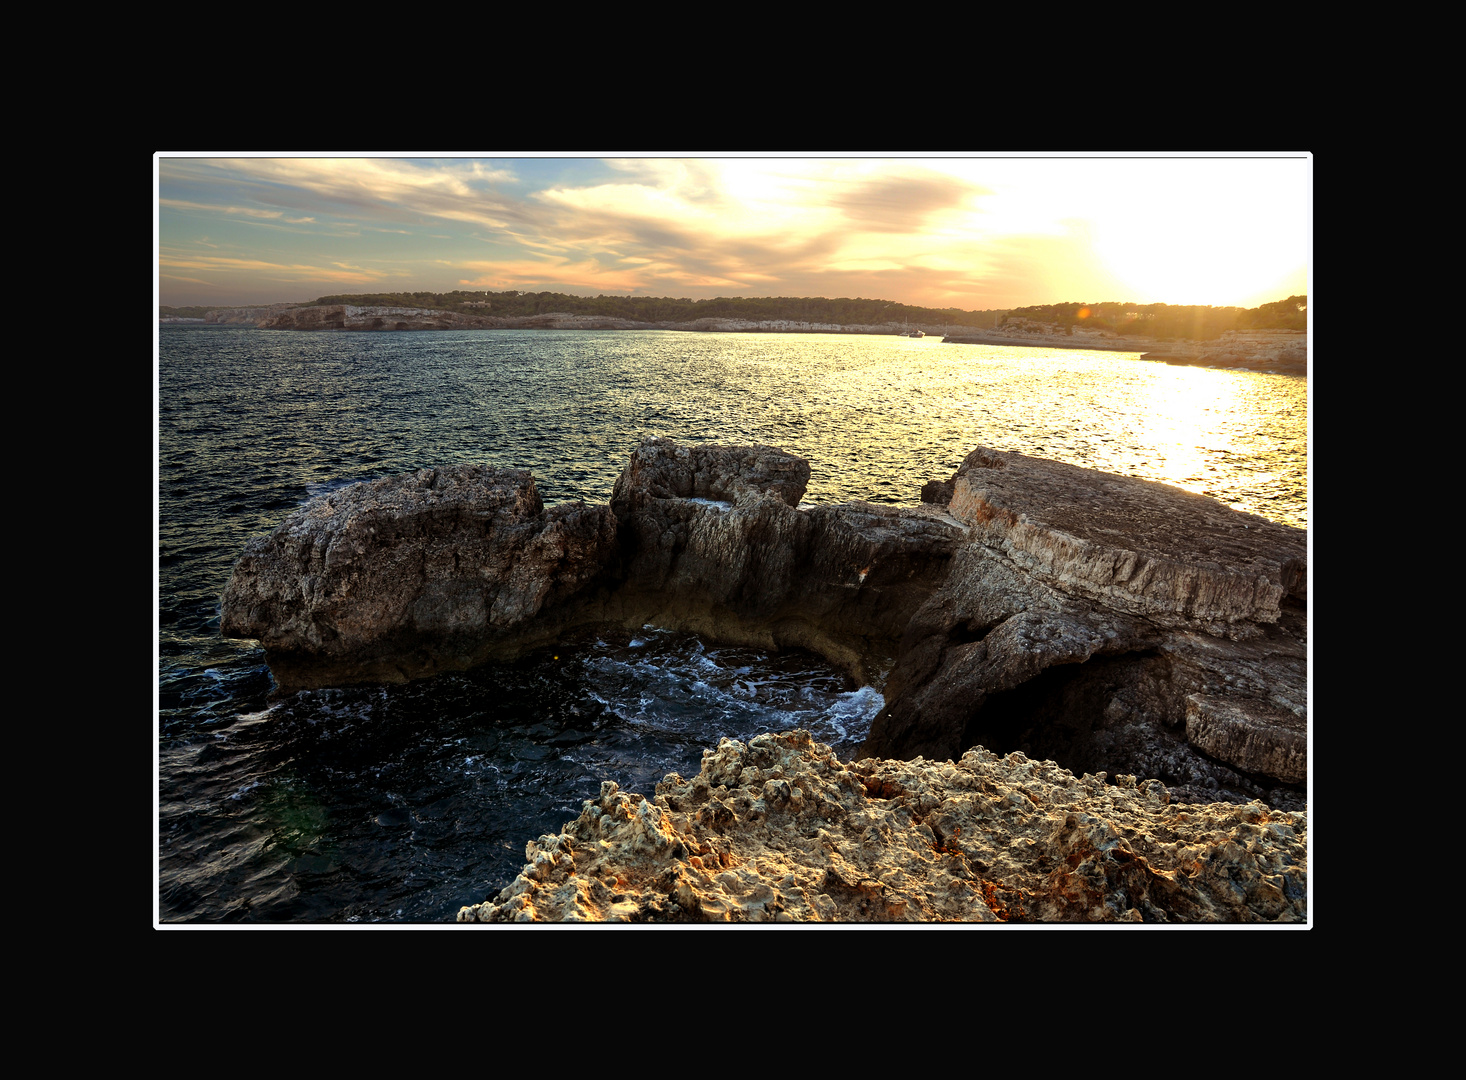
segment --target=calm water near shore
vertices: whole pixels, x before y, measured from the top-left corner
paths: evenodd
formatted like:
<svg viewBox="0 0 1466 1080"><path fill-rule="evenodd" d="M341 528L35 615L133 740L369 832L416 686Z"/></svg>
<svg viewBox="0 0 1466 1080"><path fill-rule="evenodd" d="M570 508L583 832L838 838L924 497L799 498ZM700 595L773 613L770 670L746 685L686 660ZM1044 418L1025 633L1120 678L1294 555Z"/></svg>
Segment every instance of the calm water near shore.
<svg viewBox="0 0 1466 1080"><path fill-rule="evenodd" d="M261 648L218 638L218 597L246 540L271 529L310 497L354 481L467 460L532 470L546 505L574 498L603 502L641 436L775 445L811 460L808 502L914 503L925 480L947 478L976 444L1172 483L1282 523L1307 527L1307 381L1293 376L1164 366L1121 353L962 345L891 337L653 332L490 331L346 335L169 325L159 332L159 916L162 921L444 921L508 883L522 864L524 843L572 818L605 778L645 793L669 770L690 774L717 738L801 726L852 754L882 702L876 690L851 686L817 656L733 650L658 630L578 639L509 667L490 667L398 687L315 691L274 702Z"/></svg>

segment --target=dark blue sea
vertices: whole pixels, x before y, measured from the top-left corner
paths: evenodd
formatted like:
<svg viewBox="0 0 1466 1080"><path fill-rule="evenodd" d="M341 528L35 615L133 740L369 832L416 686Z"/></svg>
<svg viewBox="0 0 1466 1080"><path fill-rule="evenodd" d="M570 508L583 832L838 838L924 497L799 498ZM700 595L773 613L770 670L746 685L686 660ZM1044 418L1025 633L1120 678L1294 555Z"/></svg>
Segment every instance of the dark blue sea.
<svg viewBox="0 0 1466 1080"><path fill-rule="evenodd" d="M158 478L157 918L161 922L351 923L451 921L460 905L480 902L510 882L523 864L525 842L558 829L606 779L646 794L666 772L696 773L704 746L798 725L852 755L882 703L878 688L854 686L816 655L733 649L654 627L573 638L522 661L398 686L321 689L276 700L261 648L218 637L219 597L246 540L271 530L311 497L353 482L464 460L532 470L545 503L608 500L614 481L642 436L775 445L812 461L808 502L916 503L923 482L946 478L979 443L1176 484L1283 523L1307 527L1307 380L1287 375L1170 367L1121 353L959 345L898 337L650 332L492 331L356 334L166 325L160 331L157 372Z"/></svg>

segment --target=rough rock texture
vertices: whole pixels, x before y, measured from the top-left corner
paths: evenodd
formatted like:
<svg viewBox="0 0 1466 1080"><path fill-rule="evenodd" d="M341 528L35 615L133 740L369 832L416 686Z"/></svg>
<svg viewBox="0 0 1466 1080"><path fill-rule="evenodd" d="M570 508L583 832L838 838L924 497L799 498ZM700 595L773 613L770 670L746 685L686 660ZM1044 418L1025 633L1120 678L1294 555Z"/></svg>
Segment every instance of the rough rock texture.
<svg viewBox="0 0 1466 1080"><path fill-rule="evenodd" d="M235 567L222 600L221 633L261 640L281 691L358 681L400 681L448 668L459 668L551 638L558 627L552 610L596 577L616 554L616 522L609 508L570 503L545 511L529 472L463 464L357 484L311 501L268 536L252 541Z"/></svg>
<svg viewBox="0 0 1466 1080"><path fill-rule="evenodd" d="M643 442L615 486L611 504L622 526L628 558L614 614L628 626L652 622L671 628L696 631L725 641L770 647L799 646L818 651L865 682L887 663L910 618L944 576L951 555L963 541L964 527L944 512L928 507L898 508L859 503L796 510L808 481L807 461L769 447L690 446L651 437Z"/></svg>
<svg viewBox="0 0 1466 1080"><path fill-rule="evenodd" d="M1062 463L980 448L968 456L954 480L949 512L971 528L973 540L1002 557L1018 571L1061 592L1163 624L1230 636L1250 636L1254 623L1276 623L1284 594L1302 596L1306 579L1306 543L1301 531L1229 509L1211 499L1158 483L1107 474Z"/></svg>
<svg viewBox="0 0 1466 1080"><path fill-rule="evenodd" d="M528 843L524 871L493 900L459 910L458 922L587 921L638 922L814 921L1135 922L1297 922L1307 918L1307 818L1254 803L1169 806L1164 785L1123 775L1110 785L1103 774L1077 777L1049 761L972 749L955 762L865 760L846 765L802 731L757 736L747 744L727 739L704 754L701 770L691 781L669 774L652 799L619 791L610 781L561 832Z"/></svg>
<svg viewBox="0 0 1466 1080"><path fill-rule="evenodd" d="M820 653L863 682L884 682L885 702L861 753L880 758L956 758L974 745L1056 760L1077 771L1129 773L1162 780L1183 801L1264 799L1278 808L1300 807L1307 774L1306 534L1169 487L979 447L948 482L928 485L921 505L901 508L857 503L798 509L810 474L807 461L767 446L693 446L651 437L636 449L606 508L572 504L544 511L528 474L462 467L361 484L314 502L245 552L224 595L223 633L262 640L281 691L340 682L398 680L515 654L582 624L658 625L758 648L803 647Z"/></svg>
<svg viewBox="0 0 1466 1080"><path fill-rule="evenodd" d="M1306 534L1166 486L979 447L951 480L950 514L968 526L970 541L954 555L946 579L909 622L886 691L888 706L876 719L863 753L883 757L955 757L974 744L1057 757L1076 769L1098 761L1204 792L1224 788L1243 798L1306 778Z"/></svg>

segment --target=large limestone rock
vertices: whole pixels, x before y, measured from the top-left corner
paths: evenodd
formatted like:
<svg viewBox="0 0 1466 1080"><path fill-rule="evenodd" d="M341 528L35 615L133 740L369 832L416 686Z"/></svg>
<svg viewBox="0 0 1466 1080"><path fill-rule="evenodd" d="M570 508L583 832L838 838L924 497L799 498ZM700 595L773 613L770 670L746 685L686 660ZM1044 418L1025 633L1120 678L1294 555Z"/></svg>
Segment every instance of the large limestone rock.
<svg viewBox="0 0 1466 1080"><path fill-rule="evenodd" d="M1298 922L1307 918L1307 819L1301 814L1272 810L1261 803L1169 806L1164 785L1126 775L1109 784L1103 774L1076 777L1054 763L972 749L955 762L867 760L845 765L803 731L757 736L747 744L727 739L705 753L700 773L689 781L671 773L650 798L622 792L610 781L558 835L546 835L526 845L526 868L498 897L459 910L458 922L587 921L634 922Z"/></svg>
<svg viewBox="0 0 1466 1080"><path fill-rule="evenodd" d="M616 521L609 508L570 503L545 511L529 472L465 464L361 483L311 501L272 533L251 542L234 569L222 600L221 633L261 640L281 691L360 681L396 681L470 665L551 639L557 629L556 608L600 573L616 553Z"/></svg>
<svg viewBox="0 0 1466 1080"><path fill-rule="evenodd" d="M969 455L954 478L950 512L972 528L972 538L1025 575L1064 594L1146 618L1157 624L1232 636L1249 636L1257 624L1277 622L1283 595L1304 595L1307 541L1301 531L1234 511L1211 499L1162 484L1085 469L1058 462L980 448Z"/></svg>
<svg viewBox="0 0 1466 1080"><path fill-rule="evenodd" d="M1160 484L979 447L950 481L950 513L968 527L970 540L953 558L948 575L909 623L887 689L888 706L876 719L863 753L884 757L955 757L974 744L1028 749L1079 768L1100 763L1197 787L1186 798L1245 783L1229 769L1253 775L1261 785L1302 783L1306 776L1306 534Z"/></svg>

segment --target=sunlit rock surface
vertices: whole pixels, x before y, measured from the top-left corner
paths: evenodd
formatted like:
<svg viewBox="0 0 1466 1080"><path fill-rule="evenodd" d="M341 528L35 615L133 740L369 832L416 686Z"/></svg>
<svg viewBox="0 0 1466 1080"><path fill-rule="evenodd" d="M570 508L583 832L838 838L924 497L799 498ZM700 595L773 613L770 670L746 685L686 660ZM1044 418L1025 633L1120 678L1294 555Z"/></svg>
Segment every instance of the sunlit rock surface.
<svg viewBox="0 0 1466 1080"><path fill-rule="evenodd" d="M234 569L222 599L221 630L224 636L257 638L283 691L361 681L398 681L473 664L554 635L557 623L549 614L599 574L616 553L616 522L609 508L569 503L545 511L529 472L463 464L361 483L312 500L272 533L250 543Z"/></svg>
<svg viewBox="0 0 1466 1080"><path fill-rule="evenodd" d="M494 899L459 910L458 922L598 921L621 922L1296 922L1307 918L1306 816L1249 804L1169 805L1164 785L1123 775L1110 784L1102 774L1077 777L1054 763L972 749L955 762L876 760L843 764L804 731L756 736L747 744L727 739L705 754L697 777L668 776L651 799L622 792L610 781L561 832L528 843L524 871Z"/></svg>

